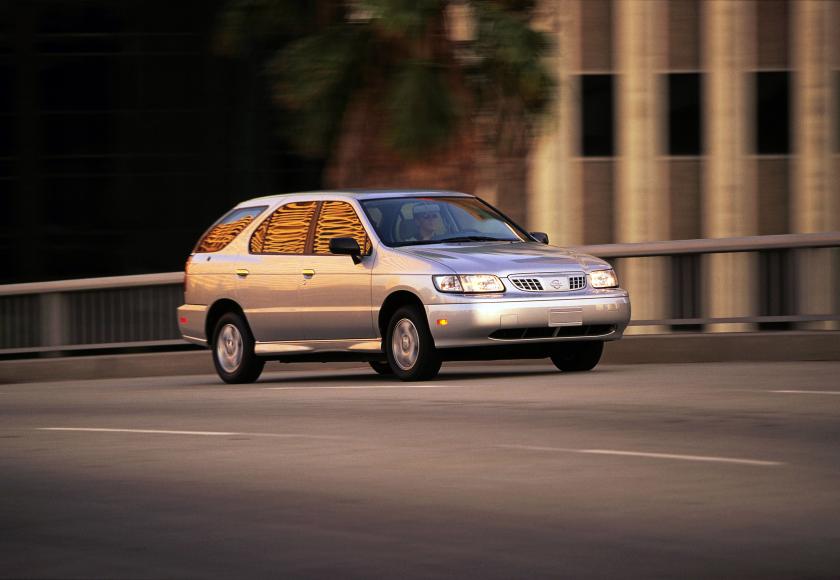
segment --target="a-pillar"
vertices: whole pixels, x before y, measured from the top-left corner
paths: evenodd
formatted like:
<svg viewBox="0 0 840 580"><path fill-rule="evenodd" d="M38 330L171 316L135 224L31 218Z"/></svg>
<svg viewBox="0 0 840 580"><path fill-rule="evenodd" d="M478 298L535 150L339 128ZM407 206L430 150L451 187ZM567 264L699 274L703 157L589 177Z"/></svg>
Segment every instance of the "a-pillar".
<svg viewBox="0 0 840 580"><path fill-rule="evenodd" d="M832 62L838 50L835 25L837 17L832 10L840 10L838 3L821 0L800 0L793 4L793 23L794 97L795 131L794 185L791 200L792 229L796 233L809 233L840 230L840 210L837 169L833 151L832 133L837 123L837 112L832 99ZM837 279L840 262L837 249L813 249L798 252L797 271L797 291L798 313L811 315L836 314L840 286ZM838 322L814 322L803 324L803 328L816 329L838 329Z"/></svg>
<svg viewBox="0 0 840 580"><path fill-rule="evenodd" d="M618 150L615 207L615 241L619 243L664 240L670 236L670 205L659 159L664 147L663 102L658 74L665 69L667 50L666 2L658 0L626 0L614 3L616 40L615 59L618 76L617 109ZM634 320L660 320L669 317L668 258L636 258L621 261L619 273L621 284L630 291ZM647 333L662 331L660 326L629 327L632 332Z"/></svg>
<svg viewBox="0 0 840 580"><path fill-rule="evenodd" d="M754 91L751 71L755 66L756 59L755 12L757 7L754 1L707 0L702 3L705 36L703 44L704 67L707 72L704 87L704 129L707 153L704 169L703 224L704 238L714 238L757 235L758 216L755 184L754 123L751 118ZM757 257L753 254L709 254L704 263L705 312L709 316L719 318L754 316L757 312ZM743 331L753 329L753 325L740 323L712 325L710 331Z"/></svg>
<svg viewBox="0 0 840 580"><path fill-rule="evenodd" d="M536 28L551 36L555 45L547 60L547 65L553 71L557 85L557 93L552 110L541 127L530 159L528 207L528 226L530 230L547 232L553 245L570 246L584 243L583 231L584 201L580 161L575 159L579 154L580 130L579 125L580 91L579 82L581 34L581 0L543 0L539 6Z"/></svg>

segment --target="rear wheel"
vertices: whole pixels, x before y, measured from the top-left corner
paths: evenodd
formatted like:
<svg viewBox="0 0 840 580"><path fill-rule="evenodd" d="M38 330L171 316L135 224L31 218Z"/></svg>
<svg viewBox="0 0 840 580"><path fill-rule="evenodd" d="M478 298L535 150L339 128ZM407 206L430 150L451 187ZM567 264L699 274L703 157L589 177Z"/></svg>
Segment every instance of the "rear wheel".
<svg viewBox="0 0 840 580"><path fill-rule="evenodd" d="M551 356L552 361L559 370L566 372L573 372L588 371L594 368L598 363L601 357L604 345L603 341L589 341L585 342L576 342L564 343L557 346L554 352Z"/></svg>
<svg viewBox="0 0 840 580"><path fill-rule="evenodd" d="M386 376L390 376L394 374L390 366L387 362L377 361L369 361L370 366L377 374Z"/></svg>
<svg viewBox="0 0 840 580"><path fill-rule="evenodd" d="M258 379L263 369L265 361L254 354L254 339L248 326L242 316L236 313L227 313L220 318L215 329L212 349L214 365L218 374L222 380L228 383L252 383Z"/></svg>
<svg viewBox="0 0 840 580"><path fill-rule="evenodd" d="M429 380L436 376L441 366L441 360L434 346L433 340L424 313L416 307L407 306L399 309L393 314L388 324L385 340L385 349L389 365L395 376L404 381L414 381Z"/></svg>

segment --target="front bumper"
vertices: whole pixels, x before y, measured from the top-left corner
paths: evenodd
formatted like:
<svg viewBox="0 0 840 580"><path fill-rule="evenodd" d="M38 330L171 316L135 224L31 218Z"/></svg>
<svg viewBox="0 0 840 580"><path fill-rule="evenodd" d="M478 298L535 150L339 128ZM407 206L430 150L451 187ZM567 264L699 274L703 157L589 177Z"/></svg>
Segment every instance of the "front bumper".
<svg viewBox="0 0 840 580"><path fill-rule="evenodd" d="M619 290L605 295L547 299L479 299L469 302L424 305L436 348L452 348L472 346L556 342L574 340L616 340L621 338L630 318L630 301L626 291ZM440 322L446 320L445 325Z"/></svg>

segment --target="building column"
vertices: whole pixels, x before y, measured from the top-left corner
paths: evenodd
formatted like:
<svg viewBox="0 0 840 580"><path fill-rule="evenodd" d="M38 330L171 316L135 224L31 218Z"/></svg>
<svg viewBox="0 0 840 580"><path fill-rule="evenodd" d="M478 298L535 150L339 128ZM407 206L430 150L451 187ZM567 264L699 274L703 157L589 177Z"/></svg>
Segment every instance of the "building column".
<svg viewBox="0 0 840 580"><path fill-rule="evenodd" d="M580 54L581 0L542 0L534 27L553 37L554 47L547 64L555 75L557 91L553 108L541 128L529 160L527 226L531 231L546 231L553 245L579 245L583 243L583 217L584 213L581 165L575 158L579 155L580 131L580 89L579 84Z"/></svg>
<svg viewBox="0 0 840 580"><path fill-rule="evenodd" d="M756 5L752 0L736 1L705 0L703 4L703 67L707 72L704 87L704 135L707 151L704 173L703 222L704 238L747 236L757 234L758 207L755 187L754 126L752 115L754 108L752 71L756 60L756 39L754 28ZM706 315L712 317L731 317L756 315L758 302L757 288L758 264L756 255L743 253L707 255L704 263L705 297ZM743 331L753 329L753 324L722 324L709 327L712 332Z"/></svg>
<svg viewBox="0 0 840 580"><path fill-rule="evenodd" d="M615 58L617 73L617 114L618 148L615 201L615 241L619 243L664 240L670 236L670 210L669 201L658 158L664 149L663 102L658 72L665 69L667 53L666 3L660 0L625 0L614 3L615 17ZM669 318L668 258L638 258L623 260L620 264L620 283L630 291L634 317L637 321ZM632 332L643 333L659 332L663 328L652 326L630 327Z"/></svg>
<svg viewBox="0 0 840 580"><path fill-rule="evenodd" d="M837 2L827 2L823 0L799 0L793 4L793 35L795 147L793 191L791 198L792 230L796 233L809 233L840 230L840 193L836 185L838 173L834 156L832 133L837 125L837 112L833 104L833 79L832 62L835 49L835 16L832 11L840 9ZM797 312L801 314L819 314L836 313L839 288L838 281L840 262L838 249L814 249L797 252ZM838 329L838 322L815 322L802 324L804 329Z"/></svg>

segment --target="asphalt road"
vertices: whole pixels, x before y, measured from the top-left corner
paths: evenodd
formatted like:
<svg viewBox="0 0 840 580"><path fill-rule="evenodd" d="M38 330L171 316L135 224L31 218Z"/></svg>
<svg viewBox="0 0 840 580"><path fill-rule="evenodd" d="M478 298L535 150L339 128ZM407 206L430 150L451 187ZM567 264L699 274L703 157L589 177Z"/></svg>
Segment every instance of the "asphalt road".
<svg viewBox="0 0 840 580"><path fill-rule="evenodd" d="M208 376L0 385L0 576L48 578L187 578L191 577L354 578L840 578L840 362L602 366L590 373L562 375L546 365L445 367L438 381L404 385L363 370L269 372L255 385L227 386Z"/></svg>

